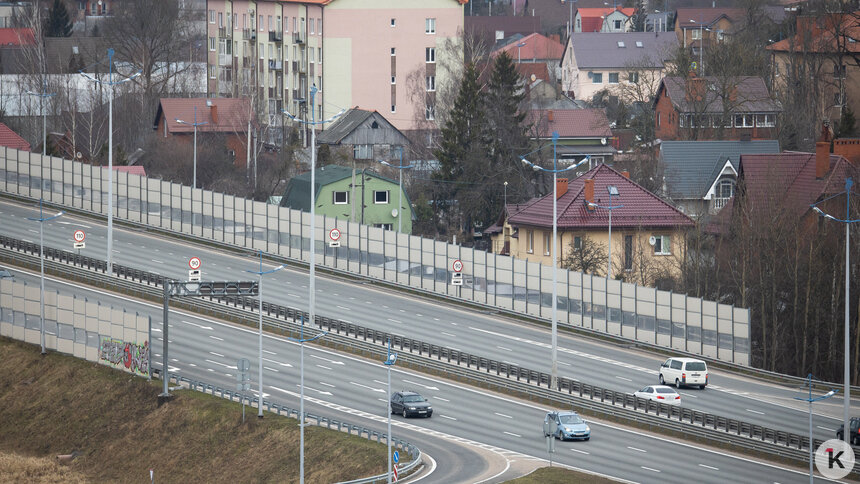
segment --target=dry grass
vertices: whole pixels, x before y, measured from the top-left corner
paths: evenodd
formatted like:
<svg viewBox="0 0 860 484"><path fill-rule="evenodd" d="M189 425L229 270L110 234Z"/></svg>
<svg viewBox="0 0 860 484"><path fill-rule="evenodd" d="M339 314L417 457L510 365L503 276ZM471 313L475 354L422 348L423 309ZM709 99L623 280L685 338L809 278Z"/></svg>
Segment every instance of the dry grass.
<svg viewBox="0 0 860 484"><path fill-rule="evenodd" d="M523 477L509 481L508 482L512 484L611 484L617 482L613 480L557 467L542 467Z"/></svg>
<svg viewBox="0 0 860 484"><path fill-rule="evenodd" d="M143 482L149 479L149 470L154 469L156 482L297 482L299 471L299 431L296 420L270 416L258 421L252 408L242 425L240 404L190 391L176 391L175 399L160 407L156 404L161 382L153 382L96 364L54 353L41 357L37 347L0 337L0 482ZM354 436L311 426L305 432L305 476L307 482L320 483L348 480L383 473L385 464L385 447ZM81 453L69 466L57 466L57 456L75 451Z"/></svg>

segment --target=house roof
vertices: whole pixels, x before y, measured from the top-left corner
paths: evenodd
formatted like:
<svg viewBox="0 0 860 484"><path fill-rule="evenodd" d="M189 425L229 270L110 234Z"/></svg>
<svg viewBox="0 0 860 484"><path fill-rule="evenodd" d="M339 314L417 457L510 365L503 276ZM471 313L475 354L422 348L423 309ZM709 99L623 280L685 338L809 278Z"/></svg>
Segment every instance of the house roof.
<svg viewBox="0 0 860 484"><path fill-rule="evenodd" d="M591 108L589 109L532 110L527 114L526 123L534 124L538 138L545 139L551 138L553 132L558 132L560 138L597 138L612 137L608 119L603 109Z"/></svg>
<svg viewBox="0 0 860 484"><path fill-rule="evenodd" d="M823 18L797 17L797 34L793 36L774 43L766 47L767 50L779 52L801 51L805 52L830 53L842 50L854 53L860 52L860 42L846 42L845 38L860 39L860 23L857 19L858 13L840 15L836 14ZM832 27L836 23L842 23L838 28ZM836 31L842 38L837 38ZM825 27L828 23L832 26Z"/></svg>
<svg viewBox="0 0 860 484"><path fill-rule="evenodd" d="M582 18L591 18L595 17L599 18L602 16L606 16L616 11L616 10L623 14L627 17L631 17L635 12L635 8L626 8L620 6L616 7L610 7L592 8L586 7L577 9L578 15Z"/></svg>
<svg viewBox="0 0 860 484"><path fill-rule="evenodd" d="M27 28L0 28L0 47L16 46L17 47L35 45L35 38L33 29Z"/></svg>
<svg viewBox="0 0 860 484"><path fill-rule="evenodd" d="M767 153L772 154L779 153L779 143L775 140L755 140L753 141L663 141L660 146L660 158L665 167L664 176L668 194L672 199L701 199L719 175L725 165L726 161L730 162L735 171L739 170L741 155Z"/></svg>
<svg viewBox="0 0 860 484"><path fill-rule="evenodd" d="M724 105L723 99L715 86L718 81L715 77L706 76L688 81L681 77L666 77L662 79L655 98L655 104L660 96L664 94L668 96L674 108L680 113L706 113L721 114L727 111L734 113L774 113L781 112L782 108L779 102L772 99L763 78L750 76L737 77L732 83L735 87L736 99ZM693 82L703 82L704 99L700 100L690 99L693 91Z"/></svg>
<svg viewBox="0 0 860 484"><path fill-rule="evenodd" d="M662 68L664 60L671 57L671 51L677 47L678 41L677 35L673 32L643 33L645 32L613 33L584 32L571 34L571 44L578 69L628 67L634 66L645 67Z"/></svg>
<svg viewBox="0 0 860 484"><path fill-rule="evenodd" d="M537 33L532 33L524 37L517 42L512 42L501 47L495 50L491 55L495 56L505 51L512 59L521 59L560 60L564 49L561 43ZM521 47L516 46L521 44L526 44Z"/></svg>
<svg viewBox="0 0 860 484"><path fill-rule="evenodd" d="M191 123L207 123L197 127L197 132L246 133L250 114L250 100L246 98L161 98L157 111L154 126L157 126L163 114L168 132L175 134L180 133L194 133L194 128ZM177 122L177 119L184 120L185 124ZM213 118L213 113L217 113L217 119Z"/></svg>
<svg viewBox="0 0 860 484"><path fill-rule="evenodd" d="M310 184L311 172L308 171L292 178L288 184L280 204L282 206L304 211L310 211ZM319 204L319 193L322 187L352 177L352 168L336 165L326 165L316 170L315 179L315 197ZM397 181L382 176L372 171L365 171L364 175L376 178L397 185ZM362 170L357 170L356 177L362 176ZM405 203L411 207L407 194Z"/></svg>
<svg viewBox="0 0 860 484"><path fill-rule="evenodd" d="M497 40L496 33L501 31L501 37L506 38L516 34L526 35L532 33L541 31L541 20L539 16L498 16L466 15L464 21L464 30L469 33L484 40L485 45L493 45Z"/></svg>
<svg viewBox="0 0 860 484"><path fill-rule="evenodd" d="M28 142L6 125L4 123L0 123L0 146L11 148L24 151L31 151L31 144Z"/></svg>
<svg viewBox="0 0 860 484"><path fill-rule="evenodd" d="M370 129L383 128L386 130L394 131L393 138L378 138L377 143L386 143L391 144L399 138L401 144L408 144L408 141L402 133L394 126L381 114L377 111L372 111L364 110L357 107L350 109L338 118L324 131L319 134L316 139L318 143L335 145L343 143L346 138L358 130L363 128Z"/></svg>
<svg viewBox="0 0 860 484"><path fill-rule="evenodd" d="M585 200L584 186L587 179L594 179L594 203L605 206L609 206L608 186L613 185L617 187L620 196L612 198L612 206L623 205L612 210L612 226L622 228L653 228L684 227L692 226L694 221L671 205L607 165L601 163L581 176L569 182L568 190L559 197L557 205L558 211L557 227L564 230L608 228L610 210L602 208L588 209ZM524 225L542 227L552 227L553 202L552 193L518 206L509 218L510 225Z"/></svg>

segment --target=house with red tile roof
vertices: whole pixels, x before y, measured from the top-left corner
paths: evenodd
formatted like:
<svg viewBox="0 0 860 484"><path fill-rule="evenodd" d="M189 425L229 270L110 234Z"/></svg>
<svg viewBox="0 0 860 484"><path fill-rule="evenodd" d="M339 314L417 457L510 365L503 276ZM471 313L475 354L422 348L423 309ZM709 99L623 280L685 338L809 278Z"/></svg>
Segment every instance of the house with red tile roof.
<svg viewBox="0 0 860 484"><path fill-rule="evenodd" d="M601 162L610 162L618 151L613 139L608 119L603 109L595 108L587 109L556 109L532 110L527 114L526 123L531 125L531 136L537 143L548 143L552 138L553 132L557 132L559 136L556 152L560 163L564 165L575 163L589 156L591 160L589 168Z"/></svg>
<svg viewBox="0 0 860 484"><path fill-rule="evenodd" d="M617 5L617 7L593 8L577 8L574 24L574 33L587 32L626 32L631 30L632 26L631 19L635 12L635 8L625 8Z"/></svg>
<svg viewBox="0 0 860 484"><path fill-rule="evenodd" d="M490 54L491 59L504 52L518 65L523 64L536 64L546 66L550 80L554 82L556 78L556 74L559 69L564 48L558 39L557 35L546 37L538 33L533 33L523 37L515 36L512 41L499 47Z"/></svg>
<svg viewBox="0 0 860 484"><path fill-rule="evenodd" d="M190 143L193 142L194 124L198 124L197 129L198 134L218 133L224 135L224 146L231 154L236 167L245 167L247 154L246 148L249 138L248 125L251 118L251 107L249 98L161 98L155 118L154 127L161 140L178 136Z"/></svg>
<svg viewBox="0 0 860 484"><path fill-rule="evenodd" d="M0 28L0 47L29 47L35 45L35 37L33 29L27 28Z"/></svg>
<svg viewBox="0 0 860 484"><path fill-rule="evenodd" d="M559 258L562 262L575 251L582 250L584 245L595 245L608 254L610 206L615 207L611 211L612 241L612 274L626 281L652 285L657 279L676 276L685 253L685 233L694 226L694 221L671 205L631 180L627 172L619 172L607 165L601 163L574 180L558 179L557 220ZM553 199L551 193L522 204L507 206L503 229L492 235L493 252L500 252L507 248L510 256L551 265ZM594 269L593 274L606 276L606 262ZM610 201L610 186L616 189Z"/></svg>
<svg viewBox="0 0 860 484"><path fill-rule="evenodd" d="M3 123L0 123L0 146L11 148L23 151L31 151L31 144L28 142Z"/></svg>

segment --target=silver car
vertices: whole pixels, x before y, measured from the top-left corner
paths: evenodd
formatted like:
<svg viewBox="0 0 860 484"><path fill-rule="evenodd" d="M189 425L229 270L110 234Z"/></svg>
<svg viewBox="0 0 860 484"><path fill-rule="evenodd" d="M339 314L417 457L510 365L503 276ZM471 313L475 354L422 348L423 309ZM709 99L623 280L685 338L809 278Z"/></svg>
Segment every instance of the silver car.
<svg viewBox="0 0 860 484"><path fill-rule="evenodd" d="M585 420L583 420L576 412L570 411L564 412L548 412L545 417L544 424L544 436L548 436L552 435L557 439L563 440L572 439L590 440L590 428Z"/></svg>

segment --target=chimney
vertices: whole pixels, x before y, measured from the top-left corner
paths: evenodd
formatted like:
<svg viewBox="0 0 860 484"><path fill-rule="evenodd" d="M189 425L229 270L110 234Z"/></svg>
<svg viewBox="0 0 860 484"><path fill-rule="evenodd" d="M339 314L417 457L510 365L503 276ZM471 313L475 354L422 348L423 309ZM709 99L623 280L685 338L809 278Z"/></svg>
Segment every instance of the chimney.
<svg viewBox="0 0 860 484"><path fill-rule="evenodd" d="M630 177L629 171L622 171L622 173L621 173L625 178L629 179Z"/></svg>
<svg viewBox="0 0 860 484"><path fill-rule="evenodd" d="M554 121L554 115L552 110L549 110L547 115L549 123Z"/></svg>
<svg viewBox="0 0 860 484"><path fill-rule="evenodd" d="M210 109L210 113L212 120L213 124L218 124L218 116L217 107L214 102L208 101L207 100L207 105L209 105Z"/></svg>
<svg viewBox="0 0 860 484"><path fill-rule="evenodd" d="M826 175L830 167L830 141L817 141L816 146L815 164L816 170L816 179L822 179Z"/></svg>
<svg viewBox="0 0 860 484"><path fill-rule="evenodd" d="M568 190L568 178L557 178L556 185L556 199L560 199Z"/></svg>
<svg viewBox="0 0 860 484"><path fill-rule="evenodd" d="M696 77L688 80L688 101L702 101L706 93L706 80L703 78Z"/></svg>
<svg viewBox="0 0 860 484"><path fill-rule="evenodd" d="M833 153L844 157L857 167L860 167L860 138L842 138L834 140Z"/></svg>
<svg viewBox="0 0 860 484"><path fill-rule="evenodd" d="M594 179L586 179L584 182L585 200L586 204L594 202Z"/></svg>

